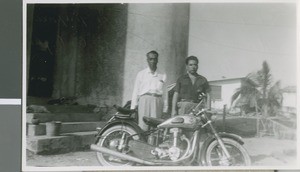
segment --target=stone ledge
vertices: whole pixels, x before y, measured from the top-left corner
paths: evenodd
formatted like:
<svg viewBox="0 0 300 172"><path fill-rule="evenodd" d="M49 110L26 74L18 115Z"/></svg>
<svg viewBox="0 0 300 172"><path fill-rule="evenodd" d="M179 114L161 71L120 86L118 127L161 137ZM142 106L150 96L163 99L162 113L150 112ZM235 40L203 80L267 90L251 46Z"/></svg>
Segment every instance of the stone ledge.
<svg viewBox="0 0 300 172"><path fill-rule="evenodd" d="M102 127L104 126L106 122L100 121L102 122L70 122L62 123L61 129L61 133L67 133L78 132L95 131L97 127Z"/></svg>
<svg viewBox="0 0 300 172"><path fill-rule="evenodd" d="M60 133L68 133L79 132L96 131L97 126L98 127L102 127L104 126L106 122L100 121L96 122L66 122L62 123L60 130ZM46 123L41 123L38 125L28 124L27 135L30 136L37 136L46 135Z"/></svg>
<svg viewBox="0 0 300 172"><path fill-rule="evenodd" d="M47 136L41 136L27 137L27 149L30 151L36 154L56 154L63 153L80 150L89 149L90 145L95 142L95 136L97 133L96 131L93 131L89 132L85 132L69 133L63 134L60 136L55 136L51 137Z"/></svg>
<svg viewBox="0 0 300 172"><path fill-rule="evenodd" d="M102 115L98 113L27 113L26 116L26 122L28 123L32 123L32 119L38 119L40 123L50 122L52 121L71 122L88 122L101 121L103 115Z"/></svg>

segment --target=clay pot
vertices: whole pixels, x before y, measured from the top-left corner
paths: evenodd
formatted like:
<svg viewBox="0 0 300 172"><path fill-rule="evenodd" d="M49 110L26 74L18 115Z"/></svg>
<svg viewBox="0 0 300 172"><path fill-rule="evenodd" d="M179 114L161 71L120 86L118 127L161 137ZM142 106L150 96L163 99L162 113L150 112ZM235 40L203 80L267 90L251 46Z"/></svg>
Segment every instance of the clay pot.
<svg viewBox="0 0 300 172"><path fill-rule="evenodd" d="M59 136L60 133L61 123L60 121L53 121L51 122L47 122L46 125L46 135L49 136Z"/></svg>

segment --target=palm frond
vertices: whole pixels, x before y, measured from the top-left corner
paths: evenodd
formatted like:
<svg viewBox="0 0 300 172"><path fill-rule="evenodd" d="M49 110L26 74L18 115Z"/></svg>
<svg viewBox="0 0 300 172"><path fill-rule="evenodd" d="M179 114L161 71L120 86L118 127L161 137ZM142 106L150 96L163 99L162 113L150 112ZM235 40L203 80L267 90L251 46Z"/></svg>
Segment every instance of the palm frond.
<svg viewBox="0 0 300 172"><path fill-rule="evenodd" d="M234 101L238 99L238 98L241 94L241 88L237 88L239 89L236 89L235 93L232 95L231 100L231 105L232 105Z"/></svg>
<svg viewBox="0 0 300 172"><path fill-rule="evenodd" d="M260 75L260 82L261 82L260 84L262 88L263 96L264 99L266 99L267 94L267 90L271 83L272 77L271 75L269 66L267 62L265 61L264 60L262 67L263 68L259 71Z"/></svg>
<svg viewBox="0 0 300 172"><path fill-rule="evenodd" d="M282 102L282 94L280 88L280 83L279 81L272 85L272 77L270 68L267 62L265 60L262 65L262 67L259 71L250 73L241 81L241 85L240 89L236 90L231 99L231 105L236 100L243 103L250 107L255 107L256 110L264 111L263 114L268 114L268 110L273 113L274 112L281 106Z"/></svg>
<svg viewBox="0 0 300 172"><path fill-rule="evenodd" d="M282 93L280 87L281 89L281 85L280 81L278 81L269 89L268 94L269 105L272 106L280 107L282 104L283 98Z"/></svg>
<svg viewBox="0 0 300 172"><path fill-rule="evenodd" d="M251 85L255 87L258 87L259 85L259 79L258 81L259 75L256 73L250 73L245 77L244 82Z"/></svg>

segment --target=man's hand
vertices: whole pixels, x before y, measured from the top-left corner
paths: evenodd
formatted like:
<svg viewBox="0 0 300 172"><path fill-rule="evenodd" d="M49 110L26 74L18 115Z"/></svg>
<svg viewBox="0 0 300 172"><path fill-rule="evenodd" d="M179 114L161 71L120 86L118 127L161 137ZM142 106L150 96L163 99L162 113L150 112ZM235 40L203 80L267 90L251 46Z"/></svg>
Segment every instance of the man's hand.
<svg viewBox="0 0 300 172"><path fill-rule="evenodd" d="M163 108L163 112L166 113L167 113L169 108L167 107L169 106L164 106Z"/></svg>
<svg viewBox="0 0 300 172"><path fill-rule="evenodd" d="M131 110L133 110L137 111L137 105L133 107L130 107Z"/></svg>
<svg viewBox="0 0 300 172"><path fill-rule="evenodd" d="M172 109L171 117L173 117L177 116L177 112L175 110L173 111Z"/></svg>

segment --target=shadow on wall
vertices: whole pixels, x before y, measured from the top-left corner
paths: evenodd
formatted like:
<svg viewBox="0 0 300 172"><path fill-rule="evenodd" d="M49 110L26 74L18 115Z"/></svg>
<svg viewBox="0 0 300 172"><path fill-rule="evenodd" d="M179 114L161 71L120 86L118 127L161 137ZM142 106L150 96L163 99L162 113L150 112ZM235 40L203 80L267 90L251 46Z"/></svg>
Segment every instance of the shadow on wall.
<svg viewBox="0 0 300 172"><path fill-rule="evenodd" d="M29 4L35 8L27 8L34 10L33 18L28 18L28 23L32 23L32 27L28 26L29 33L32 28L32 43L33 47L37 44L36 40L40 40L42 46L47 40L48 44L47 53L49 53L49 59L45 64L45 55L38 53L36 49L31 47L31 62L28 64L30 72L29 81L29 90L28 95L39 97L50 97L54 98L67 97L76 97L79 104L89 104L104 105L116 103L121 103L123 77L119 74L123 74L125 52L127 21L127 4L41 4L35 5ZM40 84L36 86L31 81L35 78L39 79ZM48 73L43 78L43 71L49 67ZM32 63L33 59L38 59L38 63ZM47 63L51 60L54 63ZM31 40L26 41L31 42Z"/></svg>

